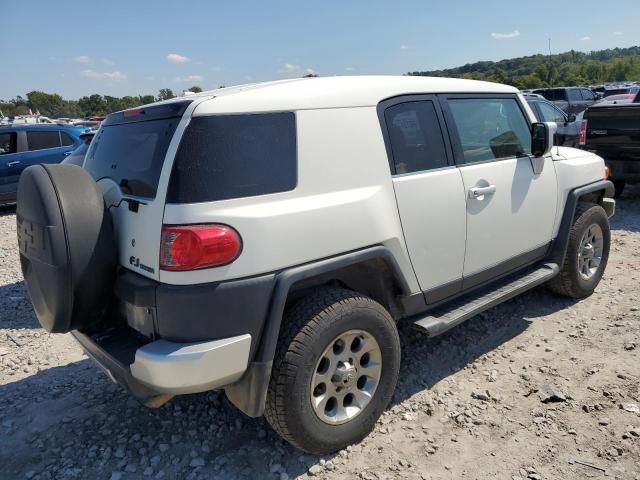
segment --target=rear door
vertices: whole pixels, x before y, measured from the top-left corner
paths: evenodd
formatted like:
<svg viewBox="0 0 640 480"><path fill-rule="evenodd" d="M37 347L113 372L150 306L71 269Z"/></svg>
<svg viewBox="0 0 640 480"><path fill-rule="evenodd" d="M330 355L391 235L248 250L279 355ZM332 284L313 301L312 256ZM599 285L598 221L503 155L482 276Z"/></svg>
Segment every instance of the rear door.
<svg viewBox="0 0 640 480"><path fill-rule="evenodd" d="M103 192L105 200L112 216L121 265L142 275L158 280L160 239L167 186L171 168L181 135L189 120L192 100L178 100L169 103L148 106L110 114L105 120L92 141L85 157L84 168L92 175Z"/></svg>
<svg viewBox="0 0 640 480"><path fill-rule="evenodd" d="M544 256L551 240L556 210L556 182L554 166L551 157L546 158L542 173L534 174L530 155L530 120L514 94L446 95L441 97L456 159L464 185L466 201L466 248L464 258L464 288L471 287Z"/></svg>
<svg viewBox="0 0 640 480"><path fill-rule="evenodd" d="M63 144L60 130L50 128L42 129L30 129L25 132L26 136L27 152L24 156L23 160L19 167L19 173L27 167L31 165L43 163L60 163L65 157L69 153L73 150L73 138L70 146L69 141L70 137L65 133L65 144Z"/></svg>
<svg viewBox="0 0 640 480"><path fill-rule="evenodd" d="M386 128L385 137L398 207L405 239L415 273L428 302L434 302L461 290L466 231L465 194L460 172L453 163L450 146L438 100L435 96L406 96L385 102L379 106Z"/></svg>

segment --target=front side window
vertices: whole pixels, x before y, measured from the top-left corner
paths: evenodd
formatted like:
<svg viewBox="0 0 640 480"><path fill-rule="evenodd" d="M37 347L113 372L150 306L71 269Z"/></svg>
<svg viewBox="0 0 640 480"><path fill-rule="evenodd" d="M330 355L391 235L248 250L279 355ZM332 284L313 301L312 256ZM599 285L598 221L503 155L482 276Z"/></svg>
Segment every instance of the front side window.
<svg viewBox="0 0 640 480"><path fill-rule="evenodd" d="M47 149L52 148L56 148L61 146L60 136L58 131L27 131L27 138L28 148L30 151L35 150Z"/></svg>
<svg viewBox="0 0 640 480"><path fill-rule="evenodd" d="M516 100L511 98L473 98L469 99L449 99L448 103L457 130L464 163L473 163L526 155L530 154L531 134L529 124Z"/></svg>
<svg viewBox="0 0 640 480"><path fill-rule="evenodd" d="M582 97L580 93L579 89L568 89L568 97L569 101L582 101Z"/></svg>
<svg viewBox="0 0 640 480"><path fill-rule="evenodd" d="M17 152L17 134L14 132L7 132L5 133L0 133L0 155L11 154Z"/></svg>
<svg viewBox="0 0 640 480"><path fill-rule="evenodd" d="M586 89L581 89L582 97L585 100L591 101L596 99L594 95L590 90Z"/></svg>
<svg viewBox="0 0 640 480"><path fill-rule="evenodd" d="M566 121L564 114L558 109L552 105L548 104L544 102L538 102L537 104L540 110L542 118L541 121L546 122L553 122L562 123Z"/></svg>
<svg viewBox="0 0 640 480"><path fill-rule="evenodd" d="M444 167L448 165L445 147L441 129L435 107L432 101L417 101L395 105L385 110L385 119L387 125L396 174L408 173Z"/></svg>
<svg viewBox="0 0 640 480"><path fill-rule="evenodd" d="M192 118L181 140L172 169L167 196L167 203L198 203L269 194L293 190L297 183L297 152L295 116L291 111L270 113L204 116Z"/></svg>

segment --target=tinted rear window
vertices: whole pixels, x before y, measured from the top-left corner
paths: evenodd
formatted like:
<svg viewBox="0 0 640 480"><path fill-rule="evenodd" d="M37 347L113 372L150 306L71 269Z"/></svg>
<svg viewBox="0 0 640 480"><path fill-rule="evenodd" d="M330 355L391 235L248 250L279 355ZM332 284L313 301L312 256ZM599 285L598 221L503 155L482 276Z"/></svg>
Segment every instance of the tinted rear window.
<svg viewBox="0 0 640 480"><path fill-rule="evenodd" d="M640 106L631 106L625 107L610 108L604 107L592 108L588 110L588 129L620 130L640 131Z"/></svg>
<svg viewBox="0 0 640 480"><path fill-rule="evenodd" d="M167 197L167 203L195 203L261 195L293 190L297 182L297 165L295 115L290 112L194 117L183 135L173 166Z"/></svg>
<svg viewBox="0 0 640 480"><path fill-rule="evenodd" d="M179 122L181 118L167 118L163 119L143 121L102 126L92 142L86 157L84 168L90 172L96 181L105 178L110 178L120 185L123 193L130 195L151 198L155 197L159 179L164 160L169 144Z"/></svg>

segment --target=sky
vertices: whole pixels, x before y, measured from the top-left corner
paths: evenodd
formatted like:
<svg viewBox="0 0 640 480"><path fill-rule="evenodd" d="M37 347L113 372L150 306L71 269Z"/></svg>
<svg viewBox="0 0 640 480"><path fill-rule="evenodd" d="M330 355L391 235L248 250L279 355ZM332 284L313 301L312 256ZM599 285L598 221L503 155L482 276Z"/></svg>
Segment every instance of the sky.
<svg viewBox="0 0 640 480"><path fill-rule="evenodd" d="M310 72L322 75L396 74L453 67L481 60L495 60L547 52L549 37L554 54L572 49L583 51L640 45L640 12L635 1L615 1L615 8L603 9L602 1L561 2L557 1L462 1L432 2L413 0L325 0L317 2L275 0L267 1L192 1L108 0L103 2L35 0L0 0L0 58L0 99L7 100L36 89L72 99L95 93L117 96L157 93L160 88L170 88L177 93L194 85L206 88L300 76Z"/></svg>

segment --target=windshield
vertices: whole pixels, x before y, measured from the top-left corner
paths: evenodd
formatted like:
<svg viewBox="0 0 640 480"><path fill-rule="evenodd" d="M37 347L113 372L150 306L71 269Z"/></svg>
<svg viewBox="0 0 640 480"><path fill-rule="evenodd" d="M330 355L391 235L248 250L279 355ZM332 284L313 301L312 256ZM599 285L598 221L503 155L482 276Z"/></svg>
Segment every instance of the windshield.
<svg viewBox="0 0 640 480"><path fill-rule="evenodd" d="M121 188L124 194L149 198L155 197L162 167L169 144L179 122L180 118L166 118L162 119L102 126L93 140L86 157L84 168L90 172L96 181L106 177L115 181Z"/></svg>

